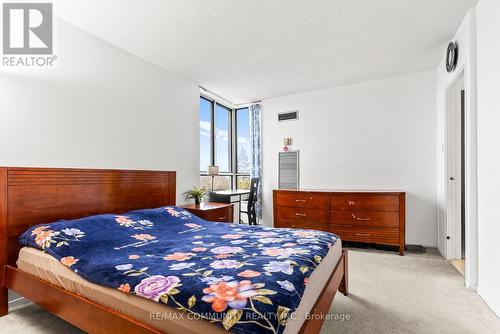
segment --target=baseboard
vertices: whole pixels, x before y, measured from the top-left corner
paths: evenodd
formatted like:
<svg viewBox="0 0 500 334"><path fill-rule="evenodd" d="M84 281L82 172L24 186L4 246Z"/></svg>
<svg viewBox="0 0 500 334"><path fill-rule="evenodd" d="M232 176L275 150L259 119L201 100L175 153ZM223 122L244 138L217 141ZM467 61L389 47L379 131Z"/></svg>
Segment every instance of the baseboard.
<svg viewBox="0 0 500 334"><path fill-rule="evenodd" d="M30 301L23 297L19 297L19 298L14 299L8 302L8 306L10 310L11 309L30 303Z"/></svg>
<svg viewBox="0 0 500 334"><path fill-rule="evenodd" d="M466 286L467 290L474 292L477 294L478 292L478 286L476 285L471 285L466 282Z"/></svg>
<svg viewBox="0 0 500 334"><path fill-rule="evenodd" d="M481 287L477 287L477 293L483 300L486 304L499 319L500 317L500 305L498 305L487 298L485 298L485 296L480 288Z"/></svg>
<svg viewBox="0 0 500 334"><path fill-rule="evenodd" d="M422 245L416 244L407 244L406 246L406 250L420 253L425 253L426 251L426 247Z"/></svg>

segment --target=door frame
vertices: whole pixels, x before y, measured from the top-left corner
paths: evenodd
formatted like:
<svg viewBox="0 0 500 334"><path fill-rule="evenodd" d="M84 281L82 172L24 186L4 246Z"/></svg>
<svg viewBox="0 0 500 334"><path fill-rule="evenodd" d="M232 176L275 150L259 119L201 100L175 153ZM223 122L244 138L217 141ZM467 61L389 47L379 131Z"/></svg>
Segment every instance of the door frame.
<svg viewBox="0 0 500 334"><path fill-rule="evenodd" d="M465 89L465 181L465 284L468 289L476 291L478 279L478 250L477 195L477 120L475 102L475 92L472 86L466 66L464 65L456 71L454 78L447 86L445 92L445 140L444 145L445 177L444 181L445 199L445 213L446 219L445 234L441 237L445 238L446 258L449 260L461 258L461 223L459 219L461 215L460 201L461 197L460 190L460 159L458 159L456 150L460 150L460 143L453 142L453 140L460 140L460 136L456 136L456 130L460 131L460 122L453 116L460 118L460 114L455 111L460 108L459 99L461 89ZM450 177L455 177L455 187L450 186Z"/></svg>

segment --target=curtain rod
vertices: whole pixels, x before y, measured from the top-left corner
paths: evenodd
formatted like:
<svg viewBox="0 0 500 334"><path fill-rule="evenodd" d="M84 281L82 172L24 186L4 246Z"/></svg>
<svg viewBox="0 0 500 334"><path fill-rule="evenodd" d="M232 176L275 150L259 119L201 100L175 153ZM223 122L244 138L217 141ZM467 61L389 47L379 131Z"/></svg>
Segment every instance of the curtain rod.
<svg viewBox="0 0 500 334"><path fill-rule="evenodd" d="M262 101L260 100L247 103L237 104L233 103L230 101L211 91L207 89L202 86L199 86L200 89L212 96L220 100L229 104L230 106L235 107L243 107L253 105L251 104L261 103Z"/></svg>
<svg viewBox="0 0 500 334"><path fill-rule="evenodd" d="M225 102L231 106L235 106L237 105L228 100L213 92L201 86L199 86L200 89L212 96L216 98L221 100L221 101Z"/></svg>
<svg viewBox="0 0 500 334"><path fill-rule="evenodd" d="M237 107L244 107L249 106L255 104L261 103L263 101L259 100L257 101L250 102L248 103L238 104Z"/></svg>

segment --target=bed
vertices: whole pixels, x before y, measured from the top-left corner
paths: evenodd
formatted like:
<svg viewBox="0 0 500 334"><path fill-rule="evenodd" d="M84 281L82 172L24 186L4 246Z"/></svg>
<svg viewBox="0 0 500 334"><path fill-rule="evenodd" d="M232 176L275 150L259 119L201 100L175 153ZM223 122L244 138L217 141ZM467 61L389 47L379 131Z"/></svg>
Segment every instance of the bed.
<svg viewBox="0 0 500 334"><path fill-rule="evenodd" d="M175 203L175 172L152 171L96 170L37 168L0 168L0 239L1 243L0 262L2 269L2 289L0 293L0 316L8 313L7 288L15 291L76 326L90 333L109 333L118 331L126 333L198 333L202 331L209 333L224 333L224 328L202 319L183 317L184 311L130 294L90 282L67 268L54 257L32 247L19 247L18 238L23 232L40 224L49 224L60 219L69 220L87 216L111 212L118 214L145 208L161 208L169 211ZM347 295L347 252L342 250L339 239L328 251L310 276L301 301L295 311L296 316L288 320L283 333L319 333L324 317L318 316L328 311L337 289ZM156 319L167 313L169 318Z"/></svg>

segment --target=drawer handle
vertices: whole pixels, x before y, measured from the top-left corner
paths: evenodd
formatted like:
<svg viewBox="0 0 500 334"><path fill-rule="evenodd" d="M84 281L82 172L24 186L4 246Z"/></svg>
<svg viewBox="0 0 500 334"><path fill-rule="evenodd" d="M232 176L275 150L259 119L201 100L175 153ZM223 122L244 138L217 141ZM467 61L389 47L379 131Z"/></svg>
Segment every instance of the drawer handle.
<svg viewBox="0 0 500 334"><path fill-rule="evenodd" d="M369 236L372 234L366 233L356 233L356 235L361 236Z"/></svg>
<svg viewBox="0 0 500 334"><path fill-rule="evenodd" d="M294 201L299 202L306 202L306 200L304 199L297 199Z"/></svg>
<svg viewBox="0 0 500 334"><path fill-rule="evenodd" d="M369 221L370 219L369 217L363 218L365 217L358 217L354 214L352 214L353 219L355 219L359 221Z"/></svg>
<svg viewBox="0 0 500 334"><path fill-rule="evenodd" d="M356 202L352 200L348 200L348 204L349 206L353 206L357 203Z"/></svg>
<svg viewBox="0 0 500 334"><path fill-rule="evenodd" d="M303 217L307 216L307 214L301 213L295 213L296 216L303 216Z"/></svg>
<svg viewBox="0 0 500 334"><path fill-rule="evenodd" d="M219 217L218 220L223 220L227 219L227 216L223 216L225 217Z"/></svg>

